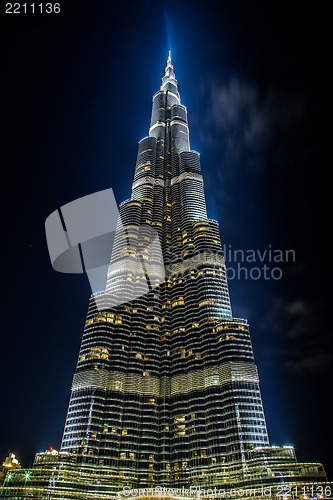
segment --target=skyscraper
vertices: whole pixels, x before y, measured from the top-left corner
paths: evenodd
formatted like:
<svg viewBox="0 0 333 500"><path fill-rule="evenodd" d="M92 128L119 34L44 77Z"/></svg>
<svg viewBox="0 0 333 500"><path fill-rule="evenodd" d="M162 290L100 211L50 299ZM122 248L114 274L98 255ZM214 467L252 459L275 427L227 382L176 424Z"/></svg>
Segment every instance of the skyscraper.
<svg viewBox="0 0 333 500"><path fill-rule="evenodd" d="M125 491L142 489L132 496L155 496L157 487L169 489L165 496L174 497L180 489L184 497L200 492L217 496L245 497L252 491L251 497L320 495L330 497L330 491L322 465L297 463L293 447L270 447L247 319L233 318L218 222L208 218L199 153L191 150L186 108L182 105L170 54L160 89L153 97L149 135L140 140L131 197L122 204L105 290L91 296L60 451L51 450L37 455L31 471L20 470L8 475L1 495L17 499L30 495L34 498L110 498Z"/></svg>

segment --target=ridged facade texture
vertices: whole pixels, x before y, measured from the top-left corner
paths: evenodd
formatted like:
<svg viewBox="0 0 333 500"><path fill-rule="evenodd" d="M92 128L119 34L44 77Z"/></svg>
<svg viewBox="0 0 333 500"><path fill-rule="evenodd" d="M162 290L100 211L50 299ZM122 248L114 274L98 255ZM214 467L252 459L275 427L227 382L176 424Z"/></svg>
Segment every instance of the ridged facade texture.
<svg viewBox="0 0 333 500"><path fill-rule="evenodd" d="M191 151L186 109L181 103L173 68L169 57L161 88L154 96L149 136L140 141L131 199L122 203L120 209L121 223L116 234L106 290L91 299L72 391L61 451L78 454L84 462L110 467L119 478L132 481L137 486L156 484L182 486L196 480L217 482L226 464L239 460L245 464L246 450L269 444L247 321L232 317L225 267L217 222L209 219L207 214L199 153ZM155 230L161 243L162 254L152 245ZM118 300L119 293L129 302L112 307ZM160 285L152 289L150 281ZM97 309L95 301L104 306Z"/></svg>

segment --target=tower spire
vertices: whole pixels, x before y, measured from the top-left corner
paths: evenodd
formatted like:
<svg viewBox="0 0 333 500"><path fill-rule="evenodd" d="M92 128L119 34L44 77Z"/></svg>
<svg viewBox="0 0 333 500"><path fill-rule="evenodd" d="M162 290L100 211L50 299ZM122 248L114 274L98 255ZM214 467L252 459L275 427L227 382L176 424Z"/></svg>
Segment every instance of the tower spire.
<svg viewBox="0 0 333 500"><path fill-rule="evenodd" d="M171 58L171 51L169 51L166 65L165 70L165 74L162 80L161 90L166 90L165 86L169 83L177 87L177 82Z"/></svg>

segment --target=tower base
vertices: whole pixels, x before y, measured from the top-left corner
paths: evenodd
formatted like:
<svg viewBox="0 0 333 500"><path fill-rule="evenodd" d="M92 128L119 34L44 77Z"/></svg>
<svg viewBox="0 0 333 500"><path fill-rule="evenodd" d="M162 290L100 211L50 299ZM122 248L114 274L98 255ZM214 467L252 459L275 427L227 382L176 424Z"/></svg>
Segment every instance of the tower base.
<svg viewBox="0 0 333 500"><path fill-rule="evenodd" d="M328 482L322 465L317 463L297 463L293 447L261 447L247 452L246 460L227 463L215 470L207 468L193 474L189 471L188 482L184 484L175 484L170 481L164 484L156 478L155 482L144 482L144 475L135 470L106 467L86 463L89 457L84 457L52 450L37 454L32 469L17 469L7 473L0 489L0 498L23 499L63 499L80 500L93 499L106 500L115 498L121 500L188 500L203 499L254 500L333 499L333 482Z"/></svg>

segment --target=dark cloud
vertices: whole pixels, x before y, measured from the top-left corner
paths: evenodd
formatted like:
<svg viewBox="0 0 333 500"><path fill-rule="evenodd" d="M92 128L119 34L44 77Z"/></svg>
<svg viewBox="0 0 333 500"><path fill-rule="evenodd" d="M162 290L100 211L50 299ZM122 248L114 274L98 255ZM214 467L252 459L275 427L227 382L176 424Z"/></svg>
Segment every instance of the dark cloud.
<svg viewBox="0 0 333 500"><path fill-rule="evenodd" d="M281 337L283 347L278 347L274 349L269 348L266 354L269 356L279 357L289 369L300 372L322 372L330 370L333 362L333 354L330 348L330 339L327 328L322 327L322 319L325 313L323 304L318 302L302 299L296 299L290 302L283 298L279 298L274 300L271 307L267 312L259 327L263 329L278 333Z"/></svg>
<svg viewBox="0 0 333 500"><path fill-rule="evenodd" d="M304 371L319 372L327 371L331 368L333 361L333 354L330 352L322 350L318 352L314 352L310 354L306 354L293 360L287 362L287 366L293 370L304 372Z"/></svg>
<svg viewBox="0 0 333 500"><path fill-rule="evenodd" d="M261 170L269 163L281 168L285 167L294 160L294 156L303 153L295 150L296 143L306 111L306 99L300 95L290 95L274 87L270 87L263 91L256 85L240 81L238 78L233 78L226 84L211 83L209 89L205 91L208 96L209 105L204 126L201 130L201 139L207 144L223 147L225 164L233 166L237 163L252 170Z"/></svg>

